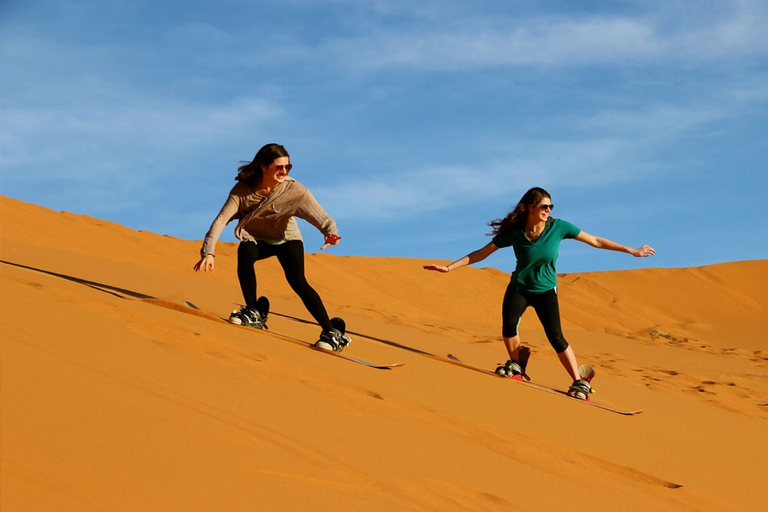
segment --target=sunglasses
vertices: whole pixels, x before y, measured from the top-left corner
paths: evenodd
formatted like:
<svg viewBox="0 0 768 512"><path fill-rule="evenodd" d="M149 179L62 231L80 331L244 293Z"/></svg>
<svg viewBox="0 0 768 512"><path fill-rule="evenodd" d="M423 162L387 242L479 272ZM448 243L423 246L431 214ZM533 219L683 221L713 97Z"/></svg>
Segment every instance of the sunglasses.
<svg viewBox="0 0 768 512"><path fill-rule="evenodd" d="M275 170L280 171L285 170L286 172L290 172L292 168L292 164L288 164L284 165L274 165L272 166Z"/></svg>
<svg viewBox="0 0 768 512"><path fill-rule="evenodd" d="M538 207L544 210L548 210L550 211L554 209L554 204L542 204Z"/></svg>

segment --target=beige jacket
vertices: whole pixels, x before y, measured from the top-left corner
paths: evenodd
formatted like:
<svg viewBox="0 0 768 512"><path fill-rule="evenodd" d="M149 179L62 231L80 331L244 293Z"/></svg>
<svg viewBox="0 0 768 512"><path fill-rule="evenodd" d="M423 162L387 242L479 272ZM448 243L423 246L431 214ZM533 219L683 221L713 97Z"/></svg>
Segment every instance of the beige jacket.
<svg viewBox="0 0 768 512"><path fill-rule="evenodd" d="M269 195L265 196L256 193L252 186L242 181L237 183L232 189L228 198L207 232L200 255L215 254L215 246L225 226L233 220L239 219L234 235L241 241L252 241L263 240L273 242L289 240L302 240L298 225L294 217L302 218L320 230L323 235L338 234L335 222L322 208L308 189L290 177L275 187Z"/></svg>

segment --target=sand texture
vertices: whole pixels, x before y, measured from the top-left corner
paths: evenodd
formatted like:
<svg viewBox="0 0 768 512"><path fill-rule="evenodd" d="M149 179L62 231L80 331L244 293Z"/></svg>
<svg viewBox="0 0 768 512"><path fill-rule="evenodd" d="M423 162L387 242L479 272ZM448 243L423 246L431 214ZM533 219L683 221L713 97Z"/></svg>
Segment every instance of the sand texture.
<svg viewBox="0 0 768 512"><path fill-rule="evenodd" d="M219 244L215 272L194 273L200 243L135 230L89 217L51 210L3 197L0 203L0 298L2 302L0 370L0 509L4 511L538 511L683 511L768 510L768 285L768 260L736 262L697 268L643 270L560 275L559 293L565 333L580 360L597 367L595 400L643 414L623 416L443 361L451 353L472 366L491 370L506 359L500 337L500 303L509 275L496 269L466 268L447 274L423 271L421 260L334 256L331 251L306 256L307 276L332 314L345 317L354 340L344 353L378 363L405 363L394 370L377 370L314 351L299 343L222 321L242 302L235 274L236 244ZM312 343L320 333L272 260L256 263L260 291L272 301L271 331ZM524 316L521 333L532 354L528 369L535 382L565 390L570 383L531 310ZM643 264L663 265L663 255ZM182 305L192 301L202 312Z"/></svg>

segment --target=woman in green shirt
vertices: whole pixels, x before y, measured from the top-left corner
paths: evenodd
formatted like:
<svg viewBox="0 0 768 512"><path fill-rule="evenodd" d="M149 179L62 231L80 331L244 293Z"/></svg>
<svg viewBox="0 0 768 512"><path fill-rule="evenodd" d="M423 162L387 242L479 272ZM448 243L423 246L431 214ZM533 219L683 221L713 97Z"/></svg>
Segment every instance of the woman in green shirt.
<svg viewBox="0 0 768 512"><path fill-rule="evenodd" d="M627 253L637 257L646 257L655 254L655 250L647 245L634 249L582 231L571 223L550 217L553 206L549 192L536 186L526 192L517 205L505 218L490 222L494 237L487 245L448 265L429 264L423 267L427 270L445 272L482 261L498 249L512 246L515 252L517 263L504 297L502 308L502 334L510 359L497 373L520 380L524 372L528 351L521 344L518 328L523 313L529 305L534 308L544 328L547 337L573 382L569 394L585 399L591 391L589 383L581 379L575 354L563 335L560 320L555 263L557 259L561 239L575 239L597 248Z"/></svg>

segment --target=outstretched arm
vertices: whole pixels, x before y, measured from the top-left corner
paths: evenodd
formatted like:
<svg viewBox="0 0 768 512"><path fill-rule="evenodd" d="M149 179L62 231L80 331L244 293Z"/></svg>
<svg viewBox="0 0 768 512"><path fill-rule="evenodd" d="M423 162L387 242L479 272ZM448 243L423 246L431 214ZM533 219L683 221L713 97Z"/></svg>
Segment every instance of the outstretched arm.
<svg viewBox="0 0 768 512"><path fill-rule="evenodd" d="M639 248L631 248L604 238L594 236L582 230L575 238L577 240L596 248L628 253L636 257L646 257L654 255L656 253L655 249L647 245L644 245Z"/></svg>
<svg viewBox="0 0 768 512"><path fill-rule="evenodd" d="M443 265L429 264L423 266L423 269L441 272L445 273L457 268L476 263L485 259L499 248L492 242L491 242L482 248L475 251L460 259L453 262L447 266Z"/></svg>

